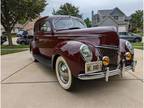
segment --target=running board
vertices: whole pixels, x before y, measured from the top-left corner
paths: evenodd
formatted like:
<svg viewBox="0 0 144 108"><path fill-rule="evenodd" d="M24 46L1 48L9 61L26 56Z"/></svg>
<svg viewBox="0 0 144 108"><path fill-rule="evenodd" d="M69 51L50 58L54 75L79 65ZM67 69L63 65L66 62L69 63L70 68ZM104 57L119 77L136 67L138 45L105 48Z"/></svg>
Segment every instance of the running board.
<svg viewBox="0 0 144 108"><path fill-rule="evenodd" d="M38 54L34 54L34 56L33 54L34 58L42 64L51 68L52 64L51 66L51 59L48 58L42 55Z"/></svg>

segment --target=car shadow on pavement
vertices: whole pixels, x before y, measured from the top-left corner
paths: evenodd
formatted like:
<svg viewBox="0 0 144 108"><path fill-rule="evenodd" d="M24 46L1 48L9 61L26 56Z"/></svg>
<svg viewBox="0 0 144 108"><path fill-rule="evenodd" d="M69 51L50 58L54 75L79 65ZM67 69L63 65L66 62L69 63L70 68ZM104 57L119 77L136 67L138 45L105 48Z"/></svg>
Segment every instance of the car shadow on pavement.
<svg viewBox="0 0 144 108"><path fill-rule="evenodd" d="M77 80L75 84L75 88L72 91L72 93L81 93L79 94L86 92L96 92L100 90L104 92L105 90L107 91L109 89L113 88L113 87L118 90L121 88L119 87L125 86L123 87L127 86L123 83L128 82L133 80L137 80L135 79L130 77L130 79L128 76L124 76L122 79L119 75L114 76L110 77L108 82L106 82L104 78L100 79L90 80L85 81L81 80ZM38 68L42 69L41 71L46 75L50 76L51 77L55 78L54 84L55 83L57 83L61 89L62 89L59 84L57 80L56 79L56 75L54 71L55 70L53 70L49 67L43 65L38 62L35 63L37 64Z"/></svg>

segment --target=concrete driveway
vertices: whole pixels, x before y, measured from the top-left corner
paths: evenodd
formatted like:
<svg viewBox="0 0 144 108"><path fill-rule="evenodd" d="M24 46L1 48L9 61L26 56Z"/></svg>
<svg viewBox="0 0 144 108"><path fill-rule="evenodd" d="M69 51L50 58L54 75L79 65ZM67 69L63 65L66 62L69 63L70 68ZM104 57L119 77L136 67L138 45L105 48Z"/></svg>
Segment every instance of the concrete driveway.
<svg viewBox="0 0 144 108"><path fill-rule="evenodd" d="M68 92L62 89L59 85L56 79L55 74L48 68L38 63L32 61L30 53L27 51L13 54L5 55L1 57L2 61L2 71L1 75L2 91L2 108L142 108L143 102L142 98L143 94L143 89L142 91L143 84L142 69L142 50L135 50L135 55L138 62L135 73L129 72L124 73L124 77L120 78L119 76L111 77L108 83L104 81L104 79L95 80L91 81L79 81L77 85L76 90L72 92Z"/></svg>

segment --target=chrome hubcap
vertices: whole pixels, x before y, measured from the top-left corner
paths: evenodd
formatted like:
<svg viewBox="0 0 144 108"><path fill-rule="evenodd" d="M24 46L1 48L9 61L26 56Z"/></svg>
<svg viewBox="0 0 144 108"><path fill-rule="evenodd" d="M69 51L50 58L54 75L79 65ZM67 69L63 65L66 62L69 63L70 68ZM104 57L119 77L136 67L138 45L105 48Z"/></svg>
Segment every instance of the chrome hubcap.
<svg viewBox="0 0 144 108"><path fill-rule="evenodd" d="M63 83L67 84L69 79L68 73L68 69L64 62L62 60L60 63L59 61L58 67L58 71L60 78Z"/></svg>

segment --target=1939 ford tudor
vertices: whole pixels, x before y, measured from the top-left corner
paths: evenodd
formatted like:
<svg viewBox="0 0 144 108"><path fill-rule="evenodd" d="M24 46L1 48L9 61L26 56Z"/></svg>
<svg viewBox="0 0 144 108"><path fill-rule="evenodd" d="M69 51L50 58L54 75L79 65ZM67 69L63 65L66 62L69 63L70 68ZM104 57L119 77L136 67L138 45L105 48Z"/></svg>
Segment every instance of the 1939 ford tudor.
<svg viewBox="0 0 144 108"><path fill-rule="evenodd" d="M47 16L37 20L34 26L34 36L33 40L30 45L30 50L32 53L34 60L44 64L48 66L51 66L53 70L55 70L58 81L62 88L67 90L71 90L74 85L75 79L86 80L104 78L107 82L110 76L118 75L122 75L123 70L124 71L130 70L134 71L135 67L134 55L134 51L132 45L128 41L120 39L114 27L97 27L87 28L84 22L80 19L75 17L69 16L50 16L52 17Z"/></svg>

